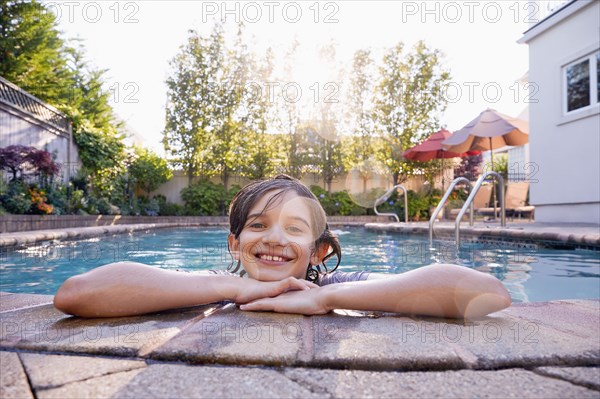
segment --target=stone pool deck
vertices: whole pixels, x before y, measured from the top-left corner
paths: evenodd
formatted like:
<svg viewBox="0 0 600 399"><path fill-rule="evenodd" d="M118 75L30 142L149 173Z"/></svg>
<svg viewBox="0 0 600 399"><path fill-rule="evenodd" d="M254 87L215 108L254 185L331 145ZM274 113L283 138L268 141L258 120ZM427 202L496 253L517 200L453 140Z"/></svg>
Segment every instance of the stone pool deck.
<svg viewBox="0 0 600 399"><path fill-rule="evenodd" d="M52 307L52 296L0 293L0 398L169 397L222 397L226 398L283 397L364 398L439 397L600 398L600 300L571 300L516 304L508 309L477 320L457 320L411 317L391 314L339 311L323 316L310 316L241 312L233 304L216 304L127 318L85 319L66 316ZM502 230L497 224L479 222L473 227L463 226L464 237L495 236L501 240L519 239L540 244L576 246L594 249L600 244L598 225L547 225L515 221ZM25 245L41 241L84 238L169 226L121 225L0 234L0 246ZM371 224L368 228L425 235L427 223ZM453 223L436 223L436 233L453 235Z"/></svg>
<svg viewBox="0 0 600 399"><path fill-rule="evenodd" d="M456 320L410 317L389 314L340 311L322 316L309 316L242 312L231 304L215 304L130 318L85 319L66 316L51 306L52 296L2 293L0 297L0 398L191 397L215 397L234 398L277 397L360 398L443 397L454 398L487 397L550 398L560 397L600 398L600 300L568 300L539 303L520 304L478 320Z"/></svg>

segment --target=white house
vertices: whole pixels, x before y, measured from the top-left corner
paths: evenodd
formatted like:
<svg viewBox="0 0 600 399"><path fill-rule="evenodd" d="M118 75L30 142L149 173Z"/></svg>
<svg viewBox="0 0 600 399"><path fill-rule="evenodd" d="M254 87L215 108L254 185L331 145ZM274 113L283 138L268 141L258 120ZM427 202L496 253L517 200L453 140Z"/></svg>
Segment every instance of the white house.
<svg viewBox="0 0 600 399"><path fill-rule="evenodd" d="M529 81L532 89L529 107L530 147L530 203L536 207L535 222L600 223L600 13L600 0L579 0L566 3L525 32L519 42L529 44Z"/></svg>

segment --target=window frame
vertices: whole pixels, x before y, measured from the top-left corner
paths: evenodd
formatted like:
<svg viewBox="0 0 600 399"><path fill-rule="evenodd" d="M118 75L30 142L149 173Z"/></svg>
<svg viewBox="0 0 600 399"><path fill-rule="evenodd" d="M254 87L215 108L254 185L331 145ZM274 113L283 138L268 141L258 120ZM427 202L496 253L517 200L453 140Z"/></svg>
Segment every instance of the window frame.
<svg viewBox="0 0 600 399"><path fill-rule="evenodd" d="M600 103L599 99L598 84L598 67L597 56L599 58L600 50L598 49L593 51L575 59L563 65L561 69L562 81L562 110L563 117L584 113L589 110L595 107L598 107ZM567 69L583 62L588 61L590 83L590 87L588 94L589 104L585 106L569 111L568 108L568 92Z"/></svg>

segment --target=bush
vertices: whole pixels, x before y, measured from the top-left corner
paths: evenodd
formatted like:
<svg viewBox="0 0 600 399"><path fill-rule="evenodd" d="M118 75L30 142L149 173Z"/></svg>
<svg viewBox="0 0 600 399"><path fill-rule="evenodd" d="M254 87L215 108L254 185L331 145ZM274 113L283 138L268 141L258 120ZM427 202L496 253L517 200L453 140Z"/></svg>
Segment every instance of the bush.
<svg viewBox="0 0 600 399"><path fill-rule="evenodd" d="M47 187L46 192L47 202L53 206L53 214L59 215L67 213L67 189L65 185L59 184L52 184Z"/></svg>
<svg viewBox="0 0 600 399"><path fill-rule="evenodd" d="M29 188L29 193L31 200L30 212L34 214L49 214L53 213L53 206L47 203L47 198L44 191L34 186Z"/></svg>
<svg viewBox="0 0 600 399"><path fill-rule="evenodd" d="M69 213L74 214L86 214L85 210L84 210L87 206L87 200L85 199L85 195L83 191L79 189L76 189L72 191L67 204L67 209Z"/></svg>
<svg viewBox="0 0 600 399"><path fill-rule="evenodd" d="M185 214L185 210L183 206L178 204L172 203L167 201L166 197L163 195L157 195L153 197L158 202L159 208L159 215L164 216L181 216Z"/></svg>
<svg viewBox="0 0 600 399"><path fill-rule="evenodd" d="M347 191L343 191L335 192L330 194L324 189L319 186L313 185L310 188L322 205L328 216L336 216L363 215L367 213L367 209L355 203L350 196Z"/></svg>
<svg viewBox="0 0 600 399"><path fill-rule="evenodd" d="M142 216L158 216L160 209L160 205L157 199L153 198L149 199L146 197L139 197L139 206Z"/></svg>
<svg viewBox="0 0 600 399"><path fill-rule="evenodd" d="M225 214L225 206L226 194L224 186L215 184L209 181L203 181L189 186L181 190L181 196L185 203L185 214L192 216L213 216Z"/></svg>
<svg viewBox="0 0 600 399"><path fill-rule="evenodd" d="M407 195L408 213L408 219L413 221L426 220L429 218L429 209L431 206L429 196L423 192L418 193L408 189ZM402 222L404 219L404 197L403 193L398 193L398 191L394 191L388 199L378 207L378 211L387 213L389 212L396 213Z"/></svg>
<svg viewBox="0 0 600 399"><path fill-rule="evenodd" d="M0 198L2 207L11 214L26 214L30 209L32 204L29 192L29 185L20 179L10 181L6 187L6 191Z"/></svg>

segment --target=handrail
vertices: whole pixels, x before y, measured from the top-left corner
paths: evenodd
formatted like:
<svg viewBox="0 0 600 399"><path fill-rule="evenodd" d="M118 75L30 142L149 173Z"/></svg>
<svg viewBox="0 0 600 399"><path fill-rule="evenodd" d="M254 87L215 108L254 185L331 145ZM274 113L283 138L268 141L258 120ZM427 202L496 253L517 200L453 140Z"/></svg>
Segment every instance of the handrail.
<svg viewBox="0 0 600 399"><path fill-rule="evenodd" d="M465 212L467 207L472 203L475 196L482 184L486 179L490 175L497 178L500 184L499 195L499 199L501 206L501 226L505 227L506 223L505 216L504 187L504 180L502 176L496 172L491 171L482 175L477 181L469 196L465 202L458 215L455 222L455 233L456 245L458 246L460 242L460 222Z"/></svg>
<svg viewBox="0 0 600 399"><path fill-rule="evenodd" d="M440 201L433 213L429 221L429 235L430 243L433 239L433 225L439 213L443 208L447 200L457 184L463 182L467 183L470 191L472 190L472 186L470 181L464 177L458 177L452 181L443 197ZM473 208L471 205L470 220L470 225L473 226Z"/></svg>
<svg viewBox="0 0 600 399"><path fill-rule="evenodd" d="M377 211L377 206L381 204L392 194L395 189L402 188L404 195L404 209L405 223L408 223L408 208L407 195L407 191L405 187L401 185L396 185L390 189L376 200L374 204L374 211L376 215L381 216L391 216L395 218L398 223L400 222L398 215L394 213L381 213Z"/></svg>

